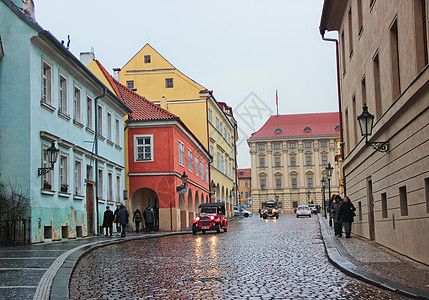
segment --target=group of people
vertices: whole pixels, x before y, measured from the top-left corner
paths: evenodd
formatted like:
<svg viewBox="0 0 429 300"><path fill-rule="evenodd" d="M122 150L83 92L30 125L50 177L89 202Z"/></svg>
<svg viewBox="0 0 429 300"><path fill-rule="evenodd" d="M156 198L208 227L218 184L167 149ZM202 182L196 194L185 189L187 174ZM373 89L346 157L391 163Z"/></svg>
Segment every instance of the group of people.
<svg viewBox="0 0 429 300"><path fill-rule="evenodd" d="M355 214L356 209L347 196L342 199L340 195L336 195L334 194L329 201L327 208L329 213L329 226L332 226L333 222L335 235L338 237L342 237L343 227L345 232L346 238L351 238L351 230L352 224Z"/></svg>
<svg viewBox="0 0 429 300"><path fill-rule="evenodd" d="M106 228L106 236L112 236L113 223L115 223L118 234L120 233L121 237L126 237L126 227L129 222L129 213L124 204L119 204L115 211L111 211L109 206L107 206L104 215L102 227ZM154 228L154 224L156 220L154 210L149 204L142 214L138 206L137 207L133 215L133 221L135 224L135 229L138 234L140 228L140 224L143 218L145 222L146 228L148 232L153 232Z"/></svg>

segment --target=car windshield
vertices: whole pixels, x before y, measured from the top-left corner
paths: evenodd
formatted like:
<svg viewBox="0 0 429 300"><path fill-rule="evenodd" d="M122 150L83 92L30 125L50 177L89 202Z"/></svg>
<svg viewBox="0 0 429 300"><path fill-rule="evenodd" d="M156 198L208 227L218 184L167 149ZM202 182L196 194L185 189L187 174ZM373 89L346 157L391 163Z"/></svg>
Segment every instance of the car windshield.
<svg viewBox="0 0 429 300"><path fill-rule="evenodd" d="M202 214L217 214L217 207L201 207L200 212Z"/></svg>
<svg viewBox="0 0 429 300"><path fill-rule="evenodd" d="M302 210L309 209L309 207L307 206L301 206L297 209Z"/></svg>

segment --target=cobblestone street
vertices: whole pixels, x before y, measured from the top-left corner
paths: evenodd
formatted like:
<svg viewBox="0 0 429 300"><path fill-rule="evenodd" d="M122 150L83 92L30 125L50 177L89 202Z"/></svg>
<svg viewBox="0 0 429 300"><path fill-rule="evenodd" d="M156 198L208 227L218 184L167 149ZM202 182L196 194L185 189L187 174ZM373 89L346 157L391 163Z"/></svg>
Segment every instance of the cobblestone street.
<svg viewBox="0 0 429 300"><path fill-rule="evenodd" d="M78 263L70 281L70 298L76 299L270 299L409 299L361 282L344 274L329 263L321 237L317 217L296 219L294 215L283 215L277 220L264 220L255 215L249 219L242 218L230 223L228 232L190 235L171 236L148 240L139 240L98 248L91 252Z"/></svg>

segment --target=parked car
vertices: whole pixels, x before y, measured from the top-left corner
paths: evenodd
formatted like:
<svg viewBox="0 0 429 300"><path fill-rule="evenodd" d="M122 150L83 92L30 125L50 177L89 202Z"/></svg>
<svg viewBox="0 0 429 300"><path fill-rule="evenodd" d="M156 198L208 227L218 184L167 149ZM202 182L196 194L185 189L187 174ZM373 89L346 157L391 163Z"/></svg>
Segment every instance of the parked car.
<svg viewBox="0 0 429 300"><path fill-rule="evenodd" d="M227 231L227 220L225 217L225 202L219 202L217 203L204 203L199 206L199 215L192 223L192 232L194 236L200 230L203 234L210 230L216 230L219 234L223 228L224 233Z"/></svg>
<svg viewBox="0 0 429 300"><path fill-rule="evenodd" d="M297 218L302 216L306 216L311 217L311 210L309 206L305 205L306 206L299 206L296 211L296 216Z"/></svg>
<svg viewBox="0 0 429 300"><path fill-rule="evenodd" d="M311 209L311 213L317 214L317 208L315 204L308 204L307 206Z"/></svg>
<svg viewBox="0 0 429 300"><path fill-rule="evenodd" d="M243 208L234 207L234 216L243 216L247 218L247 217L251 217L252 215L252 213L251 212L246 210Z"/></svg>

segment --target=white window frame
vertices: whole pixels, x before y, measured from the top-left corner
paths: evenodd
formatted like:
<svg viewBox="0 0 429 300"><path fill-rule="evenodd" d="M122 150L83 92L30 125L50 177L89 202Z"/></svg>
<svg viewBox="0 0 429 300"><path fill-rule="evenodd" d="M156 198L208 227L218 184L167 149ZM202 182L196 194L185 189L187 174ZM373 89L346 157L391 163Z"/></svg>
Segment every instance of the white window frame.
<svg viewBox="0 0 429 300"><path fill-rule="evenodd" d="M198 178L199 174L199 162L198 157L199 156L195 155L195 174Z"/></svg>
<svg viewBox="0 0 429 300"><path fill-rule="evenodd" d="M154 161L154 147L153 142L154 144L153 135L151 134L147 135L135 135L134 138L134 162L150 162ZM149 138L150 140L150 159L138 159L138 147L147 147L147 145L145 144L139 145L137 140L141 138L144 138L142 139Z"/></svg>
<svg viewBox="0 0 429 300"><path fill-rule="evenodd" d="M82 159L78 158L75 158L74 165L74 194L77 195L83 195L82 190L82 176L83 164ZM80 170L77 169L77 164L80 164Z"/></svg>
<svg viewBox="0 0 429 300"><path fill-rule="evenodd" d="M68 77L61 73L59 75L59 92L58 107L58 111L63 114L67 115L68 109ZM62 85L63 81L65 86L63 87Z"/></svg>
<svg viewBox="0 0 429 300"><path fill-rule="evenodd" d="M200 176L203 181L204 179L204 170L205 172L204 168L204 164L202 160L200 160Z"/></svg>
<svg viewBox="0 0 429 300"><path fill-rule="evenodd" d="M43 175L41 179L42 189L49 190L55 190L54 185L54 184L55 175L54 170L51 170L47 173ZM42 167L45 168L51 167L51 163L49 163L48 158L48 154L47 149L51 146L43 144L42 147ZM50 189L45 188L44 185L45 182L51 185Z"/></svg>
<svg viewBox="0 0 429 300"><path fill-rule="evenodd" d="M217 152L217 164L216 165L218 170L220 171L220 164L221 160L220 156L220 152Z"/></svg>
<svg viewBox="0 0 429 300"><path fill-rule="evenodd" d="M218 117L216 115L216 130L219 131L219 123L220 121Z"/></svg>
<svg viewBox="0 0 429 300"><path fill-rule="evenodd" d="M109 111L107 111L107 139L110 141L112 141L112 113Z"/></svg>
<svg viewBox="0 0 429 300"><path fill-rule="evenodd" d="M87 128L92 129L93 129L93 98L89 95L87 93L86 100L86 107L87 109L86 114L87 120L86 124Z"/></svg>
<svg viewBox="0 0 429 300"><path fill-rule="evenodd" d="M179 140L178 143L178 152L179 158L178 156L179 161L179 165L184 166L185 166L185 158L184 151L185 147L183 142Z"/></svg>
<svg viewBox="0 0 429 300"><path fill-rule="evenodd" d="M44 58L42 59L41 80L41 102L51 105L52 105L53 101L52 93L53 87L53 64L49 62ZM50 68L49 69L49 73L45 75L45 65ZM46 82L46 87L45 85Z"/></svg>
<svg viewBox="0 0 429 300"><path fill-rule="evenodd" d="M116 145L120 146L120 120L117 118L115 118L115 132L116 136L115 137L115 141Z"/></svg>
<svg viewBox="0 0 429 300"><path fill-rule="evenodd" d="M116 188L117 192L116 203L121 203L121 176L120 174L116 174Z"/></svg>
<svg viewBox="0 0 429 300"><path fill-rule="evenodd" d="M67 193L71 192L70 191L69 174L69 154L61 151L59 157L59 189L58 189L61 193L61 187L64 185L68 186L67 187ZM63 159L65 159L65 166L63 163Z"/></svg>
<svg viewBox="0 0 429 300"><path fill-rule="evenodd" d="M102 105L100 104L98 104L97 111L97 133L99 136L103 136L103 111L104 109Z"/></svg>
<svg viewBox="0 0 429 300"><path fill-rule="evenodd" d="M113 172L108 170L108 186L107 201L112 202L114 201L113 196L114 195L113 190Z"/></svg>
<svg viewBox="0 0 429 300"><path fill-rule="evenodd" d="M208 108L208 119L211 124L212 124L212 112L211 108Z"/></svg>
<svg viewBox="0 0 429 300"><path fill-rule="evenodd" d="M193 166L193 161L192 150L188 148L188 169L191 173L192 172Z"/></svg>
<svg viewBox="0 0 429 300"><path fill-rule="evenodd" d="M208 166L206 164L205 169L206 169L205 172L206 183L209 183L209 176L208 172L209 174L208 170Z"/></svg>
<svg viewBox="0 0 429 300"><path fill-rule="evenodd" d="M73 117L76 122L81 123L81 111L82 111L81 107L81 103L82 91L80 87L78 85L74 84L73 93ZM76 92L78 92L78 97L76 97Z"/></svg>
<svg viewBox="0 0 429 300"><path fill-rule="evenodd" d="M104 195L104 169L103 167L99 167L97 171L98 181L98 197L101 199L103 199Z"/></svg>

